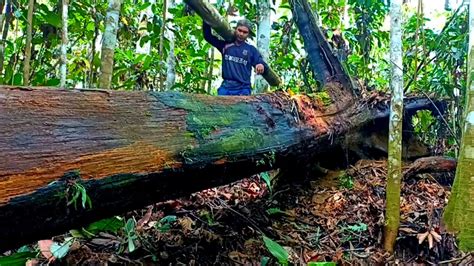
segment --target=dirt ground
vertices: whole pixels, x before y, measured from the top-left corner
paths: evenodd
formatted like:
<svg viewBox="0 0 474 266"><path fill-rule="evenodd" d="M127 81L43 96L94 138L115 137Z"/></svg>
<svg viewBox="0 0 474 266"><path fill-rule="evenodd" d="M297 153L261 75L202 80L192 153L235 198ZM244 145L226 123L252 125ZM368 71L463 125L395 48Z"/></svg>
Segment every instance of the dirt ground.
<svg viewBox="0 0 474 266"><path fill-rule="evenodd" d="M270 191L264 181L257 176L242 180L233 184L196 193L189 197L157 204L125 215L125 220L132 218L136 221L132 236L123 229L113 233L99 233L87 238L75 238L66 257L51 264L89 264L186 265L277 265L278 261L263 241L263 235L275 241L288 252L288 264L299 265L332 265L314 262L334 262L340 265L395 264L444 265L474 265L474 256L458 252L453 236L445 232L440 220L450 192L450 185L453 180L453 173L437 174L421 174L404 180L402 189L401 212L401 225L394 256L385 253L382 248L382 235L384 220L386 161L361 161L345 171L329 171L324 174L313 172L304 178L287 177ZM44 258L30 261L30 265L46 262ZM65 236L59 236L54 239L60 242ZM134 251L129 252L131 239Z"/></svg>

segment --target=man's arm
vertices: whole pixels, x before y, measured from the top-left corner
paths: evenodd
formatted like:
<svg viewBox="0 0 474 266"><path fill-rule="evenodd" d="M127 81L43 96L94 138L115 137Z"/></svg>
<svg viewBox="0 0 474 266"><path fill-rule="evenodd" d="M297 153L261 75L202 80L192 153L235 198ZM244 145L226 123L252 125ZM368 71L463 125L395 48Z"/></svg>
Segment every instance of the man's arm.
<svg viewBox="0 0 474 266"><path fill-rule="evenodd" d="M225 45L225 41L223 41L214 36L212 33L210 25L203 21L203 31L204 39L213 46L217 48L220 52L222 52Z"/></svg>
<svg viewBox="0 0 474 266"><path fill-rule="evenodd" d="M255 70L257 74L263 74L266 69L268 69L268 66L263 59L263 58L257 48L254 47L253 58L252 62L252 66L255 67Z"/></svg>

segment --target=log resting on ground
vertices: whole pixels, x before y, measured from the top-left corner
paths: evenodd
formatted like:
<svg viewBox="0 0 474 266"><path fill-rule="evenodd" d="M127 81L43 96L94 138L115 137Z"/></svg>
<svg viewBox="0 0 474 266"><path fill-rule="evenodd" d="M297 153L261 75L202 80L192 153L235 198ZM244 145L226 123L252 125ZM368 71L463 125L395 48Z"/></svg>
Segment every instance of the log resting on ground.
<svg viewBox="0 0 474 266"><path fill-rule="evenodd" d="M457 160L453 158L448 157L436 156L432 156L430 157L420 158L410 165L410 167L404 170L404 176L405 178L413 176L417 174L428 173L455 172L457 165Z"/></svg>
<svg viewBox="0 0 474 266"><path fill-rule="evenodd" d="M170 92L138 92L34 89L3 86L0 90L0 158L0 223L0 249L12 248L31 241L51 236L91 222L160 201L179 197L207 188L229 183L241 177L289 164L292 158L304 157L330 149L344 133L370 123L377 123L388 117L389 109L385 102L372 103L361 101L352 107L334 111L334 104L327 108L304 96L292 97L282 93L235 97L218 97ZM67 206L75 184L83 184L92 202L92 208ZM432 107L430 101L423 99L407 99L405 108L410 114L419 109Z"/></svg>
<svg viewBox="0 0 474 266"><path fill-rule="evenodd" d="M230 26L226 19L220 15L216 8L207 0L185 0L185 3L189 6L226 41L232 41L235 39L234 30ZM262 76L268 83L271 86L278 86L281 84L281 80L279 76L269 67L265 69L265 70ZM266 65L270 66L269 61Z"/></svg>

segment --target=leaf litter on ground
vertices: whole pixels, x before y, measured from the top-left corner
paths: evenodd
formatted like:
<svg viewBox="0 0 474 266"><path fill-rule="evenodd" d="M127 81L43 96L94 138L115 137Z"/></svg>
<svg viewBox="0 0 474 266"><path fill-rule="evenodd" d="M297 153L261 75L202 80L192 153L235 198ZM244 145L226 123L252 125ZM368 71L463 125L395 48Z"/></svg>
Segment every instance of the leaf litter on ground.
<svg viewBox="0 0 474 266"><path fill-rule="evenodd" d="M445 232L441 224L442 211L449 195L449 186L442 186L437 180L436 174L423 174L404 180L401 197L401 223L395 256L390 256L382 250L382 233L384 222L386 161L361 160L345 171L329 171L327 176L287 182L270 192L267 181L253 176L229 185L205 190L184 198L158 203L145 209L133 211L125 215L124 221L137 220L136 226L113 233L99 234L92 238L75 238L80 245L72 248L62 261L69 264L84 263L116 263L120 264L143 263L200 265L205 264L264 264L284 263L303 265L332 265L336 263L344 265L362 265L388 262L436 264L445 261L469 262L474 257L464 254L457 251L453 236ZM38 260L48 260L43 257ZM60 236L58 241L65 238Z"/></svg>

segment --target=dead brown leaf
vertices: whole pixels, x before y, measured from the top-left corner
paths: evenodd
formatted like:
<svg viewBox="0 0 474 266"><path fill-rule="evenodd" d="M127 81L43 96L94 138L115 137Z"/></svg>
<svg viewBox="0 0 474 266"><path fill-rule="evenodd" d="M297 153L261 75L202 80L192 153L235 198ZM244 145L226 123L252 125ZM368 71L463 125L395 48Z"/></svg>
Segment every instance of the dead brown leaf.
<svg viewBox="0 0 474 266"><path fill-rule="evenodd" d="M148 223L152 215L153 207L154 206L150 206L147 211L145 215L137 222L136 230L141 231L143 229L144 225Z"/></svg>
<svg viewBox="0 0 474 266"><path fill-rule="evenodd" d="M50 262L52 262L56 259L51 252L50 249L54 242L51 240L41 240L39 241L38 242L38 246L42 255Z"/></svg>
<svg viewBox="0 0 474 266"><path fill-rule="evenodd" d="M191 218L187 217L183 217L178 220L178 222L181 226L185 232L188 232L193 230L194 222Z"/></svg>

